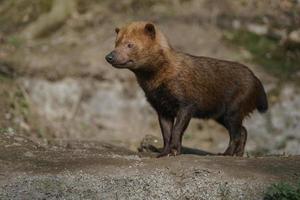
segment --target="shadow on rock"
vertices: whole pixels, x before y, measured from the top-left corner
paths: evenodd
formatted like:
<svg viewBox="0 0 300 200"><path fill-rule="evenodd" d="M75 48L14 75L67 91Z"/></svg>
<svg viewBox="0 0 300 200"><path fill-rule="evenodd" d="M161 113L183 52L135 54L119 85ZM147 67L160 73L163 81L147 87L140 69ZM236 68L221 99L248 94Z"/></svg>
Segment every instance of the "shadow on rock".
<svg viewBox="0 0 300 200"><path fill-rule="evenodd" d="M163 145L162 141L156 137L152 135L146 135L141 142L140 146L138 149L139 152L150 153L159 153L162 151L162 147ZM210 155L217 155L200 149L198 149L186 147L183 146L182 149L182 154L191 154L203 156Z"/></svg>

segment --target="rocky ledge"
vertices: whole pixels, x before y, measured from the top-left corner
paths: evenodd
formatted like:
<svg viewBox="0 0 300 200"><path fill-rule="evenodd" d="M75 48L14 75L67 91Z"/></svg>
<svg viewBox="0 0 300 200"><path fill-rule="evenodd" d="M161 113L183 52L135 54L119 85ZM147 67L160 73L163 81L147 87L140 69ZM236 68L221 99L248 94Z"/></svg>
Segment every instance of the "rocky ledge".
<svg viewBox="0 0 300 200"><path fill-rule="evenodd" d="M50 145L44 146L39 145L23 137L13 134L2 133L0 137L0 199L133 199L261 199L267 187L273 183L283 181L294 184L300 179L300 156L286 157L267 157L245 158L214 156L185 155L156 159L152 153L138 153L108 144L91 141L57 141Z"/></svg>

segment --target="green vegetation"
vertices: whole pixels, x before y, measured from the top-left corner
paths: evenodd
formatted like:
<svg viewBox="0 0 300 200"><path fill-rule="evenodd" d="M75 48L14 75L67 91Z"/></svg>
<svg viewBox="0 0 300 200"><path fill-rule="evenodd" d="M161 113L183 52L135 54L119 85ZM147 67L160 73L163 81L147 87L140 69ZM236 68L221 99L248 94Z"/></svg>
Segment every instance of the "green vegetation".
<svg viewBox="0 0 300 200"><path fill-rule="evenodd" d="M259 64L263 67L269 72L281 78L288 78L294 73L300 69L300 46L293 44L283 44L281 45L279 39L272 38L265 36L257 35L257 34L242 30L225 33L225 39L236 45L243 47L251 53L253 57L253 61Z"/></svg>
<svg viewBox="0 0 300 200"><path fill-rule="evenodd" d="M268 189L264 197L264 200L300 200L300 181L297 186L292 186L286 183L282 183L274 184L268 188Z"/></svg>
<svg viewBox="0 0 300 200"><path fill-rule="evenodd" d="M0 134L9 133L14 132L14 129L10 127L8 128L1 128L0 126Z"/></svg>
<svg viewBox="0 0 300 200"><path fill-rule="evenodd" d="M10 36L12 37L8 37L7 42L7 43L12 45L17 48L21 47L24 41L19 37L15 36Z"/></svg>
<svg viewBox="0 0 300 200"><path fill-rule="evenodd" d="M1 83L2 82L10 80L10 77L6 76L6 74L1 73L1 70L0 73L0 85Z"/></svg>
<svg viewBox="0 0 300 200"><path fill-rule="evenodd" d="M26 119L29 114L29 107L28 103L21 90L16 90L15 92L11 94L11 108L17 112L16 114L20 114L22 116Z"/></svg>
<svg viewBox="0 0 300 200"><path fill-rule="evenodd" d="M191 134L186 133L186 134L183 135L184 140L192 140L193 138Z"/></svg>

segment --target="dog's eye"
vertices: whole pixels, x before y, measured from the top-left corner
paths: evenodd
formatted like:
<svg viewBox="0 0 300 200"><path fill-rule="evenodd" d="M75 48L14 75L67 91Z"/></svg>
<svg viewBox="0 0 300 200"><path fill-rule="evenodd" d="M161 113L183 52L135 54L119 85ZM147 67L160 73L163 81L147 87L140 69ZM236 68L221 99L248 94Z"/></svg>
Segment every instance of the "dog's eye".
<svg viewBox="0 0 300 200"><path fill-rule="evenodd" d="M133 46L133 44L132 43L128 43L127 46L128 48L132 48Z"/></svg>

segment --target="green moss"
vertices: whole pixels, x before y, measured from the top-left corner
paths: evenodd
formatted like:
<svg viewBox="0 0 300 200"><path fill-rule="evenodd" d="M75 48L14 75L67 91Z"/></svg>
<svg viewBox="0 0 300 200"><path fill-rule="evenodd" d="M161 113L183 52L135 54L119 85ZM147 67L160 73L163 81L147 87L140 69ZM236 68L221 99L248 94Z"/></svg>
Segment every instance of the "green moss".
<svg viewBox="0 0 300 200"><path fill-rule="evenodd" d="M2 81L3 82L11 80L10 79L10 77L9 77L4 74L3 75L0 71L0 85Z"/></svg>
<svg viewBox="0 0 300 200"><path fill-rule="evenodd" d="M242 47L249 51L253 56L252 60L259 64L263 67L269 72L281 78L288 78L294 73L300 69L300 46L288 44L282 45L279 44L279 40L274 38L270 38L266 36L257 35L257 34L242 30L228 32L224 35L226 40L234 44Z"/></svg>
<svg viewBox="0 0 300 200"><path fill-rule="evenodd" d="M12 45L17 48L21 47L24 41L19 37L15 36L12 36L7 39L7 43Z"/></svg>
<svg viewBox="0 0 300 200"><path fill-rule="evenodd" d="M0 128L0 134L9 133L16 131L14 129L10 127L5 127L7 128Z"/></svg>
<svg viewBox="0 0 300 200"><path fill-rule="evenodd" d="M279 183L271 185L267 190L267 191L264 197L264 200L300 200L300 181L297 186L292 186L286 183Z"/></svg>
<svg viewBox="0 0 300 200"><path fill-rule="evenodd" d="M184 140L192 140L193 138L191 134L184 134L183 136Z"/></svg>

